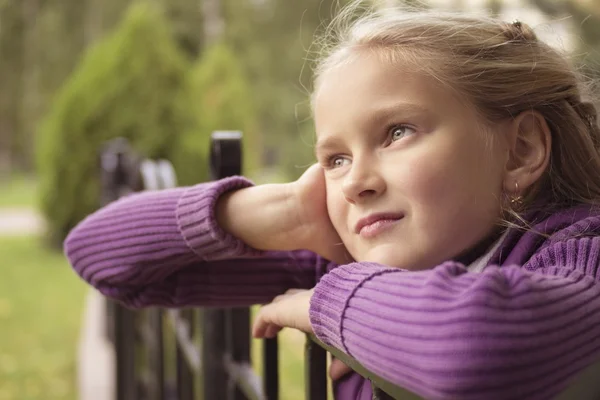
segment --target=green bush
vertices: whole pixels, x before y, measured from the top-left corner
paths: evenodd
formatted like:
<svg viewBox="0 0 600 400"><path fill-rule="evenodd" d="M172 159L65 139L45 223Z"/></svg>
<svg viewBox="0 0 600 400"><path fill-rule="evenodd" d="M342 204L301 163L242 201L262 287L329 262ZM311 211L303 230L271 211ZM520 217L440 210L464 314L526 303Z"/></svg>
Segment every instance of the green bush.
<svg viewBox="0 0 600 400"><path fill-rule="evenodd" d="M260 163L260 158L262 146L258 132L256 117L256 99L235 55L228 46L222 43L217 43L206 49L204 54L193 67L190 76L190 88L196 121L197 131L187 135L186 139L188 147L204 154L207 150L208 140L198 141L195 135L209 133L216 130L234 130L243 132L243 174L253 176Z"/></svg>
<svg viewBox="0 0 600 400"><path fill-rule="evenodd" d="M187 76L190 66L179 50L160 11L140 3L132 6L120 26L88 51L59 93L40 130L37 153L40 182L41 208L48 222L50 240L54 243L61 243L70 229L99 206L100 193L98 151L105 142L116 137L126 137L138 153L145 157L170 159L174 164L180 185L194 183L206 178L206 155L201 152L202 146L188 146L190 141L189 132L195 131L193 111L186 93ZM206 140L199 134L193 137L199 141Z"/></svg>

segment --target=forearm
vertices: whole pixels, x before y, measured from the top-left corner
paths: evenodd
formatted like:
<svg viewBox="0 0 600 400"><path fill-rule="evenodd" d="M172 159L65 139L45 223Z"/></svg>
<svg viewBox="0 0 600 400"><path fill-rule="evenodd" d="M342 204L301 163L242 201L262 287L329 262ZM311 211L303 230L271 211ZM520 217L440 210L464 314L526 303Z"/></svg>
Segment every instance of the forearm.
<svg viewBox="0 0 600 400"><path fill-rule="evenodd" d="M318 337L325 342L339 348L358 360L365 367L394 383L428 398L481 398L498 399L513 396L525 398L548 398L562 390L572 376L600 355L594 338L600 336L600 309L597 303L600 288L593 278L574 271L554 269L557 276L534 274L518 267L489 268L481 274L470 273L460 265L449 263L428 271L412 272L399 271L373 264L355 264L339 267L323 278L316 288L311 309L311 322Z"/></svg>
<svg viewBox="0 0 600 400"><path fill-rule="evenodd" d="M152 280L141 286L124 281L113 282L101 281L96 285L99 291L105 295L133 308L140 308L152 306L169 307L241 307L268 303L276 296L291 288L307 289L314 286L319 262L312 253L305 251L292 253L284 252L269 252L259 258L226 260L191 264L159 280ZM160 275L160 270L155 271Z"/></svg>
<svg viewBox="0 0 600 400"><path fill-rule="evenodd" d="M219 226L225 231L255 249L279 251L296 250L299 241L294 239L295 233L300 225L293 206L293 196L291 186L284 184L269 184L267 185L253 186L230 192L222 196L217 203L216 215Z"/></svg>
<svg viewBox="0 0 600 400"><path fill-rule="evenodd" d="M266 252L255 249L221 229L215 218L215 204L222 195L252 185L243 178L229 178L224 180L189 187L139 193L119 200L99 210L82 221L69 235L65 243L65 252L73 267L81 277L106 295L135 307L154 305L166 306L248 304L265 301L291 287L309 287L314 285L320 261L316 255L308 251L288 252Z"/></svg>
<svg viewBox="0 0 600 400"><path fill-rule="evenodd" d="M249 181L239 178L233 178L191 187L138 193L112 203L89 216L72 230L65 241L64 250L73 268L87 281L93 285L104 284L142 285L162 280L191 264L222 259L259 256L261 252L251 248L220 229L214 218L214 204L221 194L250 185Z"/></svg>

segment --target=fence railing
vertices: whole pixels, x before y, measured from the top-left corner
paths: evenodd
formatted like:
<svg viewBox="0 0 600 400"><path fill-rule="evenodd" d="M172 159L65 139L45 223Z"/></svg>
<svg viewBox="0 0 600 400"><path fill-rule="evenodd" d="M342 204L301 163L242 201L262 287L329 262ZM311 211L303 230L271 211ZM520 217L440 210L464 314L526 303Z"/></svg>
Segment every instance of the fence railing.
<svg viewBox="0 0 600 400"><path fill-rule="evenodd" d="M278 342L276 338L263 340L262 366L264 372L261 379L252 368L251 359L250 309L204 309L168 310L152 309L141 311L133 311L109 300L107 306L108 335L114 346L116 357L116 387L115 400L163 399L191 400L196 398L243 400L277 400L279 396ZM124 139L115 139L103 148L101 156L102 186L102 203L106 204L128 193L145 189L160 189L176 186L171 174L165 172L166 162L156 163L138 158ZM211 138L210 177L214 180L241 173L241 134L237 132L214 132ZM308 399L327 400L326 351L309 340L306 349L306 376ZM165 342L174 342L174 350L165 349Z"/></svg>
<svg viewBox="0 0 600 400"><path fill-rule="evenodd" d="M112 301L107 300L107 335L114 347L116 359L114 400L279 400L278 340L264 339L262 357L263 373L261 379L252 368L250 343L250 309L202 309L164 310L156 308L140 311L130 310ZM124 139L117 139L108 143L102 151L101 162L102 202L105 204L133 191L166 188L176 186L174 173L168 162L144 160L137 157ZM327 346L311 335L307 335L305 350L305 400L327 400L326 356L328 352L371 381L374 388L373 399L390 399L412 400L420 397L372 373L355 360L337 349ZM241 132L214 132L211 138L210 179L218 179L241 173ZM600 361L579 374L575 382L559 396L559 400L587 400L600 399Z"/></svg>

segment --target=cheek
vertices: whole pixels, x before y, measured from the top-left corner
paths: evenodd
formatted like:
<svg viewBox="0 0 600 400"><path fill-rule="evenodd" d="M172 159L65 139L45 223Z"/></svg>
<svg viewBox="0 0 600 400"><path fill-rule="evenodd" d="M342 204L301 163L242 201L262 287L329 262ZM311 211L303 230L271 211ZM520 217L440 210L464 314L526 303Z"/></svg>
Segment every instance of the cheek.
<svg viewBox="0 0 600 400"><path fill-rule="evenodd" d="M460 154L454 152L450 154L438 154L411 160L401 177L401 182L415 209L420 209L432 218L447 218L458 213L467 218L470 212L476 219L483 213L489 213L497 202L499 183L499 176L495 168L481 156L472 154Z"/></svg>
<svg viewBox="0 0 600 400"><path fill-rule="evenodd" d="M447 203L448 195L456 192L457 184L461 181L453 169L455 168L450 169L447 162L443 162L435 157L429 158L417 158L410 160L406 160L405 167L399 172L397 181L405 193L410 199L414 206L424 205L432 202L443 203Z"/></svg>
<svg viewBox="0 0 600 400"><path fill-rule="evenodd" d="M344 198L340 187L334 183L327 182L327 194L326 198L328 215L335 229L339 233L344 231L343 226L346 220L345 216L346 216L347 203Z"/></svg>

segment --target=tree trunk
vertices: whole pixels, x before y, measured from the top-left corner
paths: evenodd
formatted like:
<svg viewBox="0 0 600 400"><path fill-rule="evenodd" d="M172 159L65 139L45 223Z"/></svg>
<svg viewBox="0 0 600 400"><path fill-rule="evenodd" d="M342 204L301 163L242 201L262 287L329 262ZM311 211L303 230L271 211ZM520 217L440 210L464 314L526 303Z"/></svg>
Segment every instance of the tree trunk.
<svg viewBox="0 0 600 400"><path fill-rule="evenodd" d="M17 135L19 131L19 124L20 88L22 72L22 51L23 21L21 11L16 0L0 6L0 125L0 179L9 177L14 167L14 153L17 147Z"/></svg>
<svg viewBox="0 0 600 400"><path fill-rule="evenodd" d="M22 73L20 83L21 88L20 93L19 118L18 147L15 155L20 168L30 171L33 167L33 152L36 124L39 119L40 99L40 72L38 38L38 30L39 0L21 0L21 12L23 22L22 53Z"/></svg>
<svg viewBox="0 0 600 400"><path fill-rule="evenodd" d="M212 44L221 37L225 27L221 12L221 4L220 0L203 0L202 4L202 8L204 16L204 37L206 46Z"/></svg>

